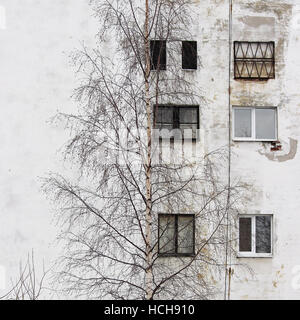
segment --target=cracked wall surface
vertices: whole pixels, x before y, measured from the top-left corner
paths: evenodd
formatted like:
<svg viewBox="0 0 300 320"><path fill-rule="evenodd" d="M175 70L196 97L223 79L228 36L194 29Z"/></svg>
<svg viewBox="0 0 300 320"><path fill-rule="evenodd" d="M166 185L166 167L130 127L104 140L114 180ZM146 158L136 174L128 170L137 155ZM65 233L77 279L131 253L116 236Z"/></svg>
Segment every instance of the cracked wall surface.
<svg viewBox="0 0 300 320"><path fill-rule="evenodd" d="M252 276L246 276L247 281L236 272L232 287L232 298L253 299L298 299L300 293L292 285L292 270L300 262L298 256L292 253L300 246L300 233L295 226L299 223L298 209L299 205L298 195L300 188L299 176L300 172L298 143L300 135L300 131L297 127L297 119L299 94L297 90L299 61L291 60L292 55L299 51L299 41L295 39L298 31L295 21L299 5L298 1L233 1L233 40L264 41L275 41L275 68L276 72L275 79L264 82L246 81L232 81L232 105L247 106L276 106L278 113L278 140L281 147L276 151L271 151L272 146L268 143L260 142L234 142L233 150L236 154L233 163L233 176L241 176L254 186L244 207L241 211L248 214L273 214L273 258L238 258L236 263L246 263L254 271Z"/></svg>

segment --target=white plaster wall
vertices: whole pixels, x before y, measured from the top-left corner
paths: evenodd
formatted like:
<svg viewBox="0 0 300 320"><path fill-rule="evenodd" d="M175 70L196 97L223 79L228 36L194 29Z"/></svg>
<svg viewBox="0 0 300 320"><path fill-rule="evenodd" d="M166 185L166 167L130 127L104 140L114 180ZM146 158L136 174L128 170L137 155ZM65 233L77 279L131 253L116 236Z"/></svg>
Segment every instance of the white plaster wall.
<svg viewBox="0 0 300 320"><path fill-rule="evenodd" d="M233 81L233 62L231 66L231 105L248 106L278 106L278 138L282 145L282 151L270 152L271 145L267 143L253 142L232 142L232 181L241 177L242 182L252 184L241 207L242 214L273 214L274 221L273 258L233 258L232 267L235 272L232 278L231 299L300 299L300 293L297 267L300 263L298 252L300 245L299 213L300 201L299 197L300 185L299 148L300 128L298 123L300 94L299 85L299 61L300 1L265 1L233 0L232 41L275 41L276 58L276 78L267 82L245 81ZM199 24L198 29L199 53L203 67L198 72L199 87L203 90L206 102L201 108L200 125L203 131L201 139L206 152L228 143L228 79L229 63L228 30L229 0L211 1L195 1L198 7L197 11ZM223 279L218 283L223 286ZM240 265L247 265L246 269ZM218 298L223 298L222 293Z"/></svg>
<svg viewBox="0 0 300 320"><path fill-rule="evenodd" d="M75 86L74 71L70 64L69 53L80 46L80 42L84 40L89 44L93 43L96 28L94 19L87 0L1 0L0 5L2 19L0 33L0 103L1 107L0 128L1 141L0 162L0 269L1 277L0 295L5 292L4 283L8 289L10 277L17 275L19 259L26 260L27 253L34 249L37 267L41 270L43 259L46 269L50 267L58 252L58 247L53 242L57 233L57 229L52 222L52 215L49 203L39 189L41 185L38 177L43 177L50 171L60 171L69 169L62 167L58 150L69 136L62 127L53 127L48 121L59 111L70 111L76 107L70 97Z"/></svg>
<svg viewBox="0 0 300 320"><path fill-rule="evenodd" d="M234 1L233 14L233 40L268 41L275 41L276 78L265 83L233 81L232 86L232 105L278 106L278 140L282 143L283 151L270 152L270 144L237 142L233 144L233 151L237 156L233 162L233 176L243 176L245 181L251 183L253 187L241 211L248 214L273 214L274 231L273 236L273 258L239 258L233 262L238 263L245 263L251 268L254 275L246 274L238 267L233 278L232 291L232 298L253 299L296 299L300 297L300 292L292 285L293 277L293 268L300 263L297 252L300 245L299 218L298 209L300 204L298 194L300 186L298 178L300 174L298 149L296 145L300 135L300 131L297 122L297 97L300 93L297 89L297 70L299 70L299 62L291 63L290 56L294 53L299 51L299 43L294 39L297 32L294 28L292 23L298 1ZM265 21L266 24L246 24L248 17L259 17L261 22ZM294 140L294 144L290 139Z"/></svg>
<svg viewBox="0 0 300 320"><path fill-rule="evenodd" d="M0 0L0 8L5 8L6 26L0 20L0 96L1 106L0 129L1 137L0 180L0 271L6 271L6 281L17 273L18 260L26 258L27 252L34 248L38 265L44 259L47 267L57 257L59 249L53 242L58 229L52 224L52 215L49 204L40 190L39 176L44 176L49 171L60 171L70 169L62 167L57 150L68 137L63 128L53 128L47 121L58 111L69 111L76 106L69 98L75 85L73 69L69 65L68 54L84 40L89 44L93 43L97 29L87 0ZM232 80L232 105L278 105L278 134L284 150L274 153L270 152L270 145L257 142L233 142L233 178L242 177L243 182L250 182L253 186L242 210L246 213L274 214L274 254L272 258L233 259L233 263L244 263L251 267L253 274L235 266L231 296L235 299L296 299L300 297L300 292L292 286L293 276L292 271L295 266L300 265L298 250L300 246L300 217L299 213L300 171L298 150L290 150L290 138L298 142L300 138L300 128L298 121L300 102L299 86L300 80L299 40L300 24L300 1L292 0L265 1L233 0L233 40L276 41L276 79L263 83L240 82ZM202 65L195 78L207 101L201 107L200 117L201 135L201 147L206 152L228 144L228 74L229 70L228 37L228 0L195 1L197 21L193 28L198 44ZM248 17L259 17L268 22L255 24ZM4 15L0 9L0 19ZM0 294L6 291L0 288Z"/></svg>

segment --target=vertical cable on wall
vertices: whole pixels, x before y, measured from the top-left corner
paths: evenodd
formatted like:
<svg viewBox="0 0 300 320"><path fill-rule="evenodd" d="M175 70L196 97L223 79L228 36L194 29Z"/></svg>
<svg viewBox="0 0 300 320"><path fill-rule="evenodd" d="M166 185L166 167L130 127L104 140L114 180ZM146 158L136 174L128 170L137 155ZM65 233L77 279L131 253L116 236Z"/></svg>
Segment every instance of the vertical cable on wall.
<svg viewBox="0 0 300 320"><path fill-rule="evenodd" d="M230 287L231 267L230 269L231 261L231 255L229 245L229 235L231 230L230 225L229 213L230 199L231 177L231 71L232 49L232 0L229 0L229 30L228 41L229 53L228 76L228 189L227 196L226 213L225 211L226 217L226 242L225 247L226 245L225 252L225 273L224 296L224 300L230 300Z"/></svg>

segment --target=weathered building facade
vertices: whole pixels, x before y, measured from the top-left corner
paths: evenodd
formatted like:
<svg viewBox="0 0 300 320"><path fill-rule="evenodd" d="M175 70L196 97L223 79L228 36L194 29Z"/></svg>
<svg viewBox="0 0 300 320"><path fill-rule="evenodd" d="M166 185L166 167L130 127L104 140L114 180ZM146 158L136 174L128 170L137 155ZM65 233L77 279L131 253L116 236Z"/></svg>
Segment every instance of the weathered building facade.
<svg viewBox="0 0 300 320"><path fill-rule="evenodd" d="M207 0L195 2L196 25L192 26L193 41L197 41L198 56L201 63L195 71L187 71L200 88L205 100L199 109L200 138L197 144L205 153L229 144L231 157L229 172L231 181L238 179L250 186L240 211L241 218L236 227L244 232L243 236L236 234L237 254L227 264L233 270L227 295L230 290L230 299L298 299L300 292L298 279L300 261L297 252L300 242L298 210L300 203L298 195L300 171L298 145L300 130L297 123L300 93L298 87L300 64L298 60L300 21L300 0L262 1L238 0ZM0 259L3 293L10 277L18 273L18 260L34 247L37 263L43 259L49 264L60 253L53 241L58 230L51 223L52 212L46 200L40 192L39 177L50 171L63 170L56 152L67 137L63 128L54 128L46 122L57 112L71 110L75 106L69 98L75 85L73 69L69 65L68 53L76 47L81 39L93 45L94 35L97 31L97 23L91 17L92 12L85 0L75 1L9 1L1 2L4 9L5 23L0 31L1 40L3 45L0 51L2 112L1 123L2 141L1 166ZM260 230L268 230L267 242L260 246L258 236Z"/></svg>
<svg viewBox="0 0 300 320"><path fill-rule="evenodd" d="M297 149L299 132L297 128L298 88L297 72L298 64L297 60L298 44L297 35L299 31L298 17L299 3L295 1L232 1L232 21L228 16L228 1L213 1L208 5L202 4L199 35L200 49L203 65L199 78L202 86L206 88L208 103L204 109L201 124L207 128L204 143L209 148L216 144L224 144L228 138L228 112L230 112L230 141L232 147L231 178L239 177L251 186L251 192L240 213L247 215L270 215L272 228L270 256L256 254L253 241L251 257L237 257L233 263L246 264L253 270L254 276L236 270L232 278L231 297L237 299L299 299L299 291L297 291L297 267L299 263L296 252L299 245L299 234L297 226L298 188ZM239 53L234 48L234 41L247 42L274 42L275 75L266 80L258 79L238 79L235 58L239 58ZM259 130L259 119L258 112L254 118L253 113L261 107L275 108L275 116L272 121L275 132L272 139L279 141L274 144L267 140L268 133L263 138L253 136L256 128L256 135ZM259 108L249 112L248 124L253 128L247 133L237 131L241 120L235 112L246 107ZM260 50L255 48L247 57L253 56ZM255 227L252 219L252 237L256 238L254 232ZM231 48L231 57L229 58L227 51L229 44ZM230 82L225 84L230 69ZM245 55L249 44L245 44L244 51ZM263 128L271 125L264 121ZM200 26L204 20L207 27ZM247 126L243 121L242 128Z"/></svg>

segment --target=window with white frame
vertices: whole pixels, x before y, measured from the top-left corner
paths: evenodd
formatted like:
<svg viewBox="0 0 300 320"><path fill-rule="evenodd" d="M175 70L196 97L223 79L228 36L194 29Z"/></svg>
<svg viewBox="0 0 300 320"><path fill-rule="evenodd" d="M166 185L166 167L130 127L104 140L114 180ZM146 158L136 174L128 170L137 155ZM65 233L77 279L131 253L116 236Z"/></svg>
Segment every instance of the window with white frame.
<svg viewBox="0 0 300 320"><path fill-rule="evenodd" d="M249 141L273 141L277 140L277 107L233 107L233 136L234 140Z"/></svg>
<svg viewBox="0 0 300 320"><path fill-rule="evenodd" d="M272 215L246 215L239 217L239 246L238 255L241 257L272 257Z"/></svg>

